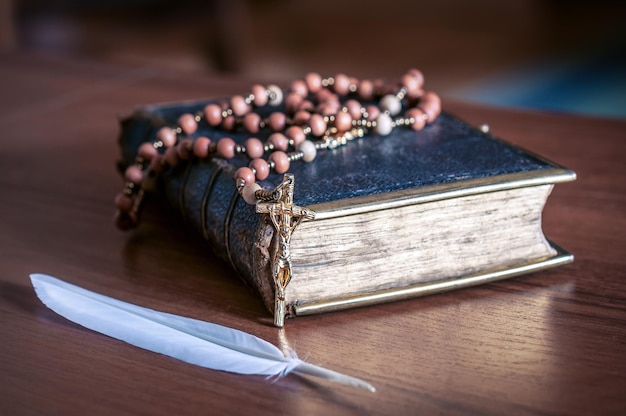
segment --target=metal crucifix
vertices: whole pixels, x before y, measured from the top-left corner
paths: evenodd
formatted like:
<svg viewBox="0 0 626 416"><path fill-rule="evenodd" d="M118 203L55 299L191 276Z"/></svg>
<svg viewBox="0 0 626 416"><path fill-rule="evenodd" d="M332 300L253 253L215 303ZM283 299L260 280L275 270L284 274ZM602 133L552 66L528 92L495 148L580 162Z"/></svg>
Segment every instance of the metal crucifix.
<svg viewBox="0 0 626 416"><path fill-rule="evenodd" d="M274 325L278 327L283 327L286 313L285 290L292 277L290 246L291 235L297 226L305 219L315 219L314 211L294 205L293 201L294 185L294 174L284 174L283 182L274 189L272 200L264 202L256 202L256 212L268 214L275 228L278 237L277 248L272 260L272 274L275 285Z"/></svg>

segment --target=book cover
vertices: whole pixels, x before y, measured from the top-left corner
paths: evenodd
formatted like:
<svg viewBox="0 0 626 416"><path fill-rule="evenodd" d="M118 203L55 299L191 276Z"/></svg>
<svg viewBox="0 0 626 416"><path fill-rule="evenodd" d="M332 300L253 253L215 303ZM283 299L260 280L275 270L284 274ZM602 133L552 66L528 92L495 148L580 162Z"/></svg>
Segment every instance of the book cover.
<svg viewBox="0 0 626 416"><path fill-rule="evenodd" d="M317 212L315 220L302 223L292 236L293 279L287 289L287 314L291 316L334 310L439 292L504 278L573 261L571 255L545 239L541 230L541 211L553 185L575 179L573 172L494 137L444 112L431 124L419 131L397 128L388 136L369 135L336 149L320 152L313 163L292 163L289 171L295 178L294 203ZM235 170L250 162L243 156L232 159L191 160L165 172L158 187L194 230L206 238L217 255L228 261L236 271L256 288L270 310L274 310L274 286L270 270L272 253L276 248L274 229L267 215L259 214L238 195L233 178ZM201 111L207 101L141 107L121 121L122 167L132 164L141 143L152 140L160 126L175 125L180 114ZM201 123L194 136L206 136L215 141L226 135L241 144L250 136L241 130L226 133ZM269 190L281 183L282 175L273 174L260 184ZM269 133L256 135L263 141Z"/></svg>

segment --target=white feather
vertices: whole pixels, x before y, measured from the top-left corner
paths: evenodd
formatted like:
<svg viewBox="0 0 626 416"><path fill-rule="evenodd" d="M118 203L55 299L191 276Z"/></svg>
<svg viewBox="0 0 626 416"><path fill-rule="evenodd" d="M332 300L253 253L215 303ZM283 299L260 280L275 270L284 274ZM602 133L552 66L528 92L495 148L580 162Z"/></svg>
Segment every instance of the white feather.
<svg viewBox="0 0 626 416"><path fill-rule="evenodd" d="M286 356L275 346L248 333L211 323L161 312L141 307L95 293L44 274L31 274L30 278L38 296L46 306L69 320L85 327L147 350L163 354L190 363L211 369L243 374L251 374L271 376L282 376L292 372L314 376L368 390L374 392L375 388L364 381L304 362L294 354Z"/></svg>

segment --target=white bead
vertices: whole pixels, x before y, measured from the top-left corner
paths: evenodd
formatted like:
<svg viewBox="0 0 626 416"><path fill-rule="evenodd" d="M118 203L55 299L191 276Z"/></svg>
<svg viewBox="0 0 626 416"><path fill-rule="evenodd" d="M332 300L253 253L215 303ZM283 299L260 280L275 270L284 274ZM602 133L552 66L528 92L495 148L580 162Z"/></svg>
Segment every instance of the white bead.
<svg viewBox="0 0 626 416"><path fill-rule="evenodd" d="M269 105L273 106L277 106L281 104L283 100L283 93L280 87L277 86L272 84L267 86L267 90L270 91L270 95L268 97L268 101Z"/></svg>
<svg viewBox="0 0 626 416"><path fill-rule="evenodd" d="M383 136L390 134L393 128L393 122L390 116L385 113L381 113L376 120L375 132L380 135Z"/></svg>
<svg viewBox="0 0 626 416"><path fill-rule="evenodd" d="M298 145L298 150L303 153L303 158L301 159L305 162L311 162L315 159L316 155L316 150L315 145L312 141L308 140L304 141Z"/></svg>
<svg viewBox="0 0 626 416"><path fill-rule="evenodd" d="M401 102L395 95L386 95L381 99L380 103L380 107L382 111L387 111L392 117L400 113L402 108Z"/></svg>
<svg viewBox="0 0 626 416"><path fill-rule="evenodd" d="M257 190L261 189L261 186L255 182L253 183L249 183L244 186L242 190L241 194L246 203L252 205L256 204L257 200L255 194Z"/></svg>

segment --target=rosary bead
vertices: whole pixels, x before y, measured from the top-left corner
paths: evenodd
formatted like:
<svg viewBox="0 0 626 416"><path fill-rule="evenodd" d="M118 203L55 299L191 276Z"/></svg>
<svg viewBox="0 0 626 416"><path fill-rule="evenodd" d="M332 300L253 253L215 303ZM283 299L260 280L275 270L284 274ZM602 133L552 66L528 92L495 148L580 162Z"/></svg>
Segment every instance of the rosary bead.
<svg viewBox="0 0 626 416"><path fill-rule="evenodd" d="M200 159L204 159L208 157L209 153L209 147L211 143L210 139L206 137L198 137L193 144L193 154Z"/></svg>
<svg viewBox="0 0 626 416"><path fill-rule="evenodd" d="M318 114L312 114L309 121L309 126L311 127L311 131L314 136L322 136L326 131L327 125L322 116Z"/></svg>
<svg viewBox="0 0 626 416"><path fill-rule="evenodd" d="M285 151L288 149L289 143L287 137L281 133L273 133L273 134L269 136L268 141L273 146L275 150Z"/></svg>
<svg viewBox="0 0 626 416"><path fill-rule="evenodd" d="M286 116L284 113L280 112L273 112L269 117L269 126L272 130L276 131L280 131L284 130L286 122Z"/></svg>
<svg viewBox="0 0 626 416"><path fill-rule="evenodd" d="M300 80L297 80L291 83L291 91L296 94L303 98L307 96L308 94L308 90L307 85L304 81Z"/></svg>
<svg viewBox="0 0 626 416"><path fill-rule="evenodd" d="M248 133L255 134L259 132L260 128L261 117L258 113L250 112L244 116L243 120L243 124L245 129Z"/></svg>
<svg viewBox="0 0 626 416"><path fill-rule="evenodd" d="M256 195L256 191L261 189L261 186L255 182L250 183L246 183L241 192L241 194L245 202L251 205L256 204L257 200Z"/></svg>
<svg viewBox="0 0 626 416"><path fill-rule="evenodd" d="M418 75L414 74L416 73L409 72L402 77L401 82L402 85L406 90L409 95L413 95L417 92L421 90L423 83L423 76L420 71Z"/></svg>
<svg viewBox="0 0 626 416"><path fill-rule="evenodd" d="M377 119L380 113L380 112L379 108L373 105L371 105L366 107L366 111L368 114L367 120L369 121L373 121Z"/></svg>
<svg viewBox="0 0 626 416"><path fill-rule="evenodd" d="M259 84L254 84L251 89L252 93L254 96L253 102L255 106L260 107L261 107L267 104L268 99L266 89L265 87Z"/></svg>
<svg viewBox="0 0 626 416"><path fill-rule="evenodd" d="M117 208L121 211L126 212L130 212L133 206L133 199L128 195L122 192L123 193L118 193L115 198L115 204Z"/></svg>
<svg viewBox="0 0 626 416"><path fill-rule="evenodd" d="M182 130L186 135L190 135L196 132L198 126L194 114L187 113L180 116L178 120L178 124Z"/></svg>
<svg viewBox="0 0 626 416"><path fill-rule="evenodd" d="M388 114L384 113L380 113L376 119L376 125L374 131L378 134L382 136L386 136L390 134L393 129L393 122L391 118Z"/></svg>
<svg viewBox="0 0 626 416"><path fill-rule="evenodd" d="M249 138L244 142L244 146L246 149L247 156L252 159L258 158L264 155L264 146L261 140L257 138Z"/></svg>
<svg viewBox="0 0 626 416"><path fill-rule="evenodd" d="M432 92L426 92L422 97L418 106L428 117L426 123L429 124L433 122L437 118L440 113L441 109L441 103L440 99L438 95Z"/></svg>
<svg viewBox="0 0 626 416"><path fill-rule="evenodd" d="M361 113L362 108L361 104L357 101L352 99L351 100L347 100L344 104L348 112L352 118L353 119L357 120L361 118L362 116L362 111Z"/></svg>
<svg viewBox="0 0 626 416"><path fill-rule="evenodd" d="M180 160L176 147L169 147L165 152L163 156L165 162L171 167L177 166L179 164Z"/></svg>
<svg viewBox="0 0 626 416"><path fill-rule="evenodd" d="M236 120L234 116L230 115L223 119L222 126L223 129L227 131L231 131L233 130L235 126Z"/></svg>
<svg viewBox="0 0 626 416"><path fill-rule="evenodd" d="M239 117L240 117L251 111L251 106L246 102L245 98L241 95L236 95L230 98L230 106L234 114Z"/></svg>
<svg viewBox="0 0 626 416"><path fill-rule="evenodd" d="M301 96L296 93L290 92L285 99L285 106L286 110L290 113L295 113L299 106L304 100L302 96Z"/></svg>
<svg viewBox="0 0 626 416"><path fill-rule="evenodd" d="M399 114L402 108L401 101L395 96L390 94L383 97L380 102L380 110L387 112L392 116Z"/></svg>
<svg viewBox="0 0 626 416"><path fill-rule="evenodd" d="M363 80L359 82L358 87L358 93L360 98L364 100L369 101L373 99L374 95L374 85L372 81L367 80Z"/></svg>
<svg viewBox="0 0 626 416"><path fill-rule="evenodd" d="M222 111L221 107L217 104L208 104L204 109L205 117L207 121L210 125L215 127L220 125L222 121Z"/></svg>
<svg viewBox="0 0 626 416"><path fill-rule="evenodd" d="M252 170L248 167L241 167L235 172L234 179L236 180L240 178L244 180L247 184L254 183L255 181L255 175Z"/></svg>
<svg viewBox="0 0 626 416"><path fill-rule="evenodd" d="M143 158L147 161L151 161L158 153L157 149L154 147L152 143L148 142L146 142L141 145L138 150L138 155Z"/></svg>
<svg viewBox="0 0 626 416"><path fill-rule="evenodd" d="M227 137L225 137L220 139L217 143L217 156L227 159L233 158L235 155L235 148L236 144L234 140Z"/></svg>
<svg viewBox="0 0 626 416"><path fill-rule="evenodd" d="M333 88L334 88L335 92L336 92L341 95L346 95L349 93L350 83L350 78L344 74L339 74L335 75L335 80Z"/></svg>
<svg viewBox="0 0 626 416"><path fill-rule="evenodd" d="M352 127L352 118L348 112L340 111L335 114L335 126L339 132L344 132L348 130Z"/></svg>
<svg viewBox="0 0 626 416"><path fill-rule="evenodd" d="M249 167L255 171L256 179L259 180L264 180L269 176L270 170L268 163L264 160L260 158L256 158L250 162Z"/></svg>
<svg viewBox="0 0 626 416"><path fill-rule="evenodd" d="M172 128L167 127L163 127L157 131L157 139L161 141L162 142L164 147L168 148L172 146L176 143L176 135L174 132Z"/></svg>
<svg viewBox="0 0 626 416"><path fill-rule="evenodd" d="M283 103L283 93L281 89L277 86L275 85L270 85L267 87L267 91L269 91L268 100L269 105L273 106L277 106Z"/></svg>
<svg viewBox="0 0 626 416"><path fill-rule="evenodd" d="M424 112L421 109L417 108L413 108L408 111L406 115L414 120L412 124L411 123L411 128L414 130L420 130L424 128L426 121Z"/></svg>
<svg viewBox="0 0 626 416"><path fill-rule="evenodd" d="M306 162L312 162L316 157L317 151L313 142L309 140L306 140L298 145L297 150L303 153L302 161Z"/></svg>
<svg viewBox="0 0 626 416"><path fill-rule="evenodd" d="M178 157L182 160L189 160L192 154L193 142L191 139L183 139L178 143L176 147L178 155Z"/></svg>
<svg viewBox="0 0 626 416"><path fill-rule="evenodd" d="M140 167L136 165L132 165L127 168L125 172L125 176L126 180L132 183L137 184L141 184L141 183L143 179L143 173Z"/></svg>
<svg viewBox="0 0 626 416"><path fill-rule="evenodd" d="M314 105L311 101L307 100L303 100L299 105L297 109L298 112L302 111L309 112L313 111L314 109Z"/></svg>
<svg viewBox="0 0 626 416"><path fill-rule="evenodd" d="M274 170L280 174L285 173L289 169L290 163L289 159L286 153L282 151L274 151L269 157L270 162L274 162Z"/></svg>
<svg viewBox="0 0 626 416"><path fill-rule="evenodd" d="M318 92L322 87L322 77L317 73L311 72L313 73L308 73L305 78L305 81L309 91L314 94Z"/></svg>
<svg viewBox="0 0 626 416"><path fill-rule="evenodd" d="M289 140L293 141L293 146L297 146L301 143L306 139L306 136L300 126L290 126L286 131L286 135Z"/></svg>
<svg viewBox="0 0 626 416"><path fill-rule="evenodd" d="M293 120L296 125L301 125L306 124L310 121L311 113L305 110L299 110L299 111L295 113Z"/></svg>

